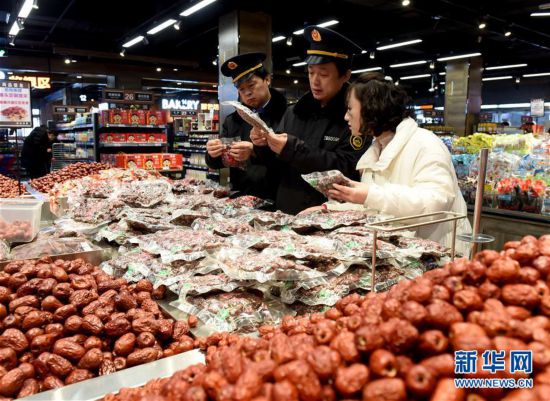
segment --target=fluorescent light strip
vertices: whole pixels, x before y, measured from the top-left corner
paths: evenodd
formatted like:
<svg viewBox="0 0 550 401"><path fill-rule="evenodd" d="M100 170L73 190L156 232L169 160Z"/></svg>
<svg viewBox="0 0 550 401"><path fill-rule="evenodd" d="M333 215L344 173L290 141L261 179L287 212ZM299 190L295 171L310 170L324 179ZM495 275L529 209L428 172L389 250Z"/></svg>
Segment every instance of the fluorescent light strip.
<svg viewBox="0 0 550 401"><path fill-rule="evenodd" d="M514 78L511 76L502 76L500 77L492 77L482 78L482 81L493 81L502 80L510 79Z"/></svg>
<svg viewBox="0 0 550 401"><path fill-rule="evenodd" d="M18 17L21 18L27 18L32 10L33 8L34 0L25 0L21 9L19 12Z"/></svg>
<svg viewBox="0 0 550 401"><path fill-rule="evenodd" d="M481 56L481 53L477 52L479 53L472 53L461 55L444 57L442 58L438 58L437 61L446 61L472 57Z"/></svg>
<svg viewBox="0 0 550 401"><path fill-rule="evenodd" d="M441 85L445 85L447 83L443 81L439 83Z"/></svg>
<svg viewBox="0 0 550 401"><path fill-rule="evenodd" d="M415 39L408 41L395 43L383 46L378 47L375 49L381 51L399 47L410 45L422 42L422 39Z"/></svg>
<svg viewBox="0 0 550 401"><path fill-rule="evenodd" d="M160 24L148 31L147 30L147 34L152 35L153 35L167 28L177 22L175 19L169 19L164 22Z"/></svg>
<svg viewBox="0 0 550 401"><path fill-rule="evenodd" d="M441 76L445 76L446 74L446 72L440 72L439 75Z"/></svg>
<svg viewBox="0 0 550 401"><path fill-rule="evenodd" d="M426 64L428 62L425 60L419 60L421 61L416 61L412 62L402 63L398 64L390 65L390 68L397 68L409 66L416 65Z"/></svg>
<svg viewBox="0 0 550 401"><path fill-rule="evenodd" d="M531 17L550 17L550 12L535 12L530 14Z"/></svg>
<svg viewBox="0 0 550 401"><path fill-rule="evenodd" d="M440 107L442 106L438 107L434 107L434 111L435 110L443 111L444 109L444 107Z"/></svg>
<svg viewBox="0 0 550 401"><path fill-rule="evenodd" d="M205 7L215 2L217 0L203 0L191 7L183 11L180 15L186 17L191 15Z"/></svg>
<svg viewBox="0 0 550 401"><path fill-rule="evenodd" d="M128 48L140 42L144 39L144 36L138 36L134 38L127 42L122 45L124 48Z"/></svg>
<svg viewBox="0 0 550 401"><path fill-rule="evenodd" d="M278 37L274 37L272 40L273 43L285 40L287 38L284 36L276 36Z"/></svg>
<svg viewBox="0 0 550 401"><path fill-rule="evenodd" d="M416 75L400 77L400 80L408 80L413 79L424 78L431 77L431 75L429 74L419 74L421 75Z"/></svg>
<svg viewBox="0 0 550 401"><path fill-rule="evenodd" d="M497 104L481 105L481 109L501 109L520 108L530 108L531 104L529 103L511 103L509 104ZM546 102L545 101L544 106L550 108L550 102Z"/></svg>
<svg viewBox="0 0 550 401"><path fill-rule="evenodd" d="M326 27L332 26L337 24L340 22L336 20L331 20L318 24L317 25L317 26L325 28ZM305 30L303 29L299 29L301 30L294 31L293 34L296 35L301 35L303 34Z"/></svg>
<svg viewBox="0 0 550 401"><path fill-rule="evenodd" d="M542 73L524 74L523 76L524 78L535 77L546 76L550 76L550 72L544 72L546 73Z"/></svg>
<svg viewBox="0 0 550 401"><path fill-rule="evenodd" d="M9 34L11 36L16 36L19 32L20 30L19 25L17 21L15 21L10 29Z"/></svg>
<svg viewBox="0 0 550 401"><path fill-rule="evenodd" d="M292 64L293 67L297 67L304 66L308 63L305 62L300 62Z"/></svg>
<svg viewBox="0 0 550 401"><path fill-rule="evenodd" d="M373 68L368 68L356 70L352 71L352 74L362 73L364 72L375 71L382 70L382 68L380 67L371 67Z"/></svg>
<svg viewBox="0 0 550 401"><path fill-rule="evenodd" d="M528 64L524 63L520 64L508 65L498 66L486 67L485 70L494 70L514 68L527 67Z"/></svg>

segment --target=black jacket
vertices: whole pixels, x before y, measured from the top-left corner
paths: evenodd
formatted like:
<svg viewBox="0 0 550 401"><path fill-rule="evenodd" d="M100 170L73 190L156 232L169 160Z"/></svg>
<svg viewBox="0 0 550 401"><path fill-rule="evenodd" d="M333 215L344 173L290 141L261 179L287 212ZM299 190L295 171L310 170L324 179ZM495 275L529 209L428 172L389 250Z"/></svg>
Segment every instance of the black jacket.
<svg viewBox="0 0 550 401"><path fill-rule="evenodd" d="M49 173L52 154L47 150L51 148L52 142L49 140L46 128L41 127L37 127L25 138L22 149L21 158L21 162L27 171L30 178L37 178L45 175Z"/></svg>
<svg viewBox="0 0 550 401"><path fill-rule="evenodd" d="M258 164L254 156L247 163L246 170L242 170L237 168L230 168L230 178L232 189L238 191L243 194L257 196L264 199L275 199L279 178L278 171L267 163ZM259 114L261 118L270 127L276 129L285 112L287 105L286 98L279 92L270 88L271 99L263 111ZM250 132L252 127L239 116L236 111L226 117L224 121L220 138L240 137L242 141L250 141ZM206 153L206 162L209 167L215 169L219 169L224 168L221 157L213 158Z"/></svg>
<svg viewBox="0 0 550 401"><path fill-rule="evenodd" d="M255 151L259 158L268 163L277 163L281 178L276 198L276 208L286 213L295 214L309 207L322 204L327 199L304 181L301 175L317 171L338 170L351 179L358 180L359 176L356 170L356 165L359 159L368 147L368 143L363 143L360 149L354 149L351 144L351 134L347 123L344 119L347 108L346 96L348 84L323 108L310 92L305 95L292 107L288 108L277 131L288 134L288 140L280 155L276 155L267 147L255 147Z"/></svg>

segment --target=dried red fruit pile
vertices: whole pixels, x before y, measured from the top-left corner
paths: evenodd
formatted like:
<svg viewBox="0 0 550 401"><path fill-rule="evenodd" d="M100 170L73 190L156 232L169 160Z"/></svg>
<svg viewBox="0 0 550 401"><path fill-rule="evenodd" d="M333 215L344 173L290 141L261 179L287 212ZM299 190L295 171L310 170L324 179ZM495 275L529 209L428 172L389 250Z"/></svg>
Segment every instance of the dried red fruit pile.
<svg viewBox="0 0 550 401"><path fill-rule="evenodd" d="M0 198L15 198L20 196L18 189L18 184L17 180L15 180L0 174ZM21 194L25 194L26 190L22 184L21 187Z"/></svg>
<svg viewBox="0 0 550 401"><path fill-rule="evenodd" d="M68 180L75 179L98 173L99 171L111 168L109 165L101 163L75 163L39 178L31 180L30 185L37 190L44 193L48 193L53 188L55 184L64 182Z"/></svg>
<svg viewBox="0 0 550 401"><path fill-rule="evenodd" d="M185 321L176 321L164 317L155 300L164 297L165 290L163 286L154 290L152 284L146 280L130 285L123 279L115 279L98 268L79 260L69 262L60 260L53 262L46 257L37 261L18 261L9 263L0 274L0 319L2 323L0 331L0 396L19 398L137 365L189 350L194 347L194 340L188 336L190 325L196 325L196 318Z"/></svg>
<svg viewBox="0 0 550 401"><path fill-rule="evenodd" d="M261 338L250 338L221 332L198 342L207 352L207 365L193 365L167 378L154 380L137 389L122 389L118 395L107 395L106 401L146 400L165 401L229 400L278 401L321 401L338 399L372 401L399 401L428 399L433 401L470 400L548 400L550 393L550 234L540 238L526 237L520 242L507 243L503 252L485 251L477 254L474 261L458 260L442 269L433 270L414 280L401 282L385 293L371 293L364 297L354 294L339 301L335 307L322 314L299 318L287 317L280 326L261 327ZM533 350L534 390L475 389L468 392L454 387L454 350L489 350ZM527 377L527 375L499 372L496 377ZM476 377L487 377L479 368Z"/></svg>

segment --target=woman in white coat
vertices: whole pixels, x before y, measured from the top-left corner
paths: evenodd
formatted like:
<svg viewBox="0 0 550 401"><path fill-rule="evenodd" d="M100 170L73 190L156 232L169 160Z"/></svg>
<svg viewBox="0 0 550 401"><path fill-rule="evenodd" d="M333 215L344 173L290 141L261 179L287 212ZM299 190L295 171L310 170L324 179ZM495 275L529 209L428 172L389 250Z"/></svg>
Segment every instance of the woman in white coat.
<svg viewBox="0 0 550 401"><path fill-rule="evenodd" d="M463 214L467 214L467 207L460 191L449 151L441 140L429 131L418 127L417 123L409 117L407 109L408 97L405 91L379 73L368 73L360 76L351 86L348 97L348 110L345 118L354 136L363 135L374 135L374 142L358 162L357 167L361 174L361 182L351 181L350 187L335 185L333 190L329 191L329 198L346 203L328 202L321 207L331 210L364 209L397 217L444 211L451 211ZM452 241L452 222L422 227L416 232L419 237L434 240L450 248ZM471 233L471 228L467 219L458 221L458 233ZM469 247L464 243L457 241L457 251L465 255L469 255Z"/></svg>

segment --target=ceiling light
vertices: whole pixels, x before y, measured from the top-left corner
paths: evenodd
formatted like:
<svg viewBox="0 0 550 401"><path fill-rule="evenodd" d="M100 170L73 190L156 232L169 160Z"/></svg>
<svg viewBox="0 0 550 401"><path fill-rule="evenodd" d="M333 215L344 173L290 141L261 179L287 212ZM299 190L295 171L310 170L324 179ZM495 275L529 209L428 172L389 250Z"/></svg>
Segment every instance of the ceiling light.
<svg viewBox="0 0 550 401"><path fill-rule="evenodd" d="M427 63L427 61L425 60L419 60L421 61L417 61L404 63L390 65L390 68L397 68L409 66L415 65L419 65Z"/></svg>
<svg viewBox="0 0 550 401"><path fill-rule="evenodd" d="M34 1L35 0L25 0L22 7L21 8L18 15L19 18L27 18L32 10L33 9Z"/></svg>
<svg viewBox="0 0 550 401"><path fill-rule="evenodd" d="M428 90L430 91L428 92L434 92L435 90L435 88L434 87L430 87Z"/></svg>
<svg viewBox="0 0 550 401"><path fill-rule="evenodd" d="M15 36L10 35L9 38L9 45L11 46L15 46L14 39L15 41Z"/></svg>
<svg viewBox="0 0 550 401"><path fill-rule="evenodd" d="M363 50L362 49L361 54L366 54L367 52L367 50Z"/></svg>
<svg viewBox="0 0 550 401"><path fill-rule="evenodd" d="M413 39L415 40L410 40L408 41L395 43L383 46L378 47L375 49L380 51L395 48L410 45L422 42L422 40L420 39Z"/></svg>
<svg viewBox="0 0 550 401"><path fill-rule="evenodd" d="M444 57L442 58L438 58L437 61L446 61L472 57L481 56L481 53L477 52L478 53L472 53L460 55Z"/></svg>
<svg viewBox="0 0 550 401"><path fill-rule="evenodd" d="M76 63L78 61L74 59L71 59L72 64L73 63Z"/></svg>
<svg viewBox="0 0 550 401"><path fill-rule="evenodd" d="M440 72L439 75L444 76L446 75L446 72Z"/></svg>
<svg viewBox="0 0 550 401"><path fill-rule="evenodd" d="M492 70L507 69L514 68L527 67L528 64L524 63L520 64L506 65L500 66L496 66L486 67L485 70Z"/></svg>
<svg viewBox="0 0 550 401"><path fill-rule="evenodd" d="M534 12L529 15L532 17L550 17L550 12Z"/></svg>
<svg viewBox="0 0 550 401"><path fill-rule="evenodd" d="M395 83L396 86L399 86L400 82L399 84L399 80L398 79Z"/></svg>
<svg viewBox="0 0 550 401"><path fill-rule="evenodd" d="M10 71L6 74L11 75L13 75L13 73L14 72Z"/></svg>
<svg viewBox="0 0 550 401"><path fill-rule="evenodd" d="M405 80L415 79L431 77L431 75L429 74L421 74L419 75L405 76L400 78L400 79Z"/></svg>
<svg viewBox="0 0 550 401"><path fill-rule="evenodd" d="M65 64L70 64L71 62L72 61L68 58L67 58L64 60Z"/></svg>
<svg viewBox="0 0 550 401"><path fill-rule="evenodd" d="M491 81L502 80L511 79L514 77L510 76L502 76L500 77L492 77L482 78L482 81Z"/></svg>
<svg viewBox="0 0 550 401"><path fill-rule="evenodd" d="M430 62L429 68L431 69L435 69L435 64L432 60L432 62Z"/></svg>
<svg viewBox="0 0 550 401"><path fill-rule="evenodd" d="M141 35L134 38L127 42L122 45L124 48L128 48L140 42L145 39L143 35L142 37Z"/></svg>
<svg viewBox="0 0 550 401"><path fill-rule="evenodd" d="M507 29L506 31L505 29L504 36L507 37L508 37L512 35L512 32L511 31Z"/></svg>
<svg viewBox="0 0 550 401"><path fill-rule="evenodd" d="M9 36L11 36L15 37L19 32L21 30L18 21L15 21L10 29L9 34Z"/></svg>
<svg viewBox="0 0 550 401"><path fill-rule="evenodd" d="M524 78L529 77L535 77L546 76L550 76L550 72L544 72L546 73L541 73L525 74L523 76Z"/></svg>
<svg viewBox="0 0 550 401"><path fill-rule="evenodd" d="M441 85L445 85L447 83L443 81L442 81L438 83Z"/></svg>
<svg viewBox="0 0 550 401"><path fill-rule="evenodd" d="M121 57L124 57L125 55L125 51L127 50L123 49L122 49L119 54L120 54Z"/></svg>
<svg viewBox="0 0 550 401"><path fill-rule="evenodd" d="M216 66L217 66L217 61L215 58L212 62L213 65Z"/></svg>
<svg viewBox="0 0 550 401"><path fill-rule="evenodd" d="M286 41L286 45L288 46L292 46L293 42L293 41L292 37L288 37Z"/></svg>
<svg viewBox="0 0 550 401"><path fill-rule="evenodd" d="M294 84L298 84L299 81L298 80L294 80L293 82Z"/></svg>
<svg viewBox="0 0 550 401"><path fill-rule="evenodd" d="M181 26L181 21L179 21L177 22L173 25L173 27L175 30L180 30Z"/></svg>
<svg viewBox="0 0 550 401"><path fill-rule="evenodd" d="M292 70L288 69L284 72L286 72L286 74L291 74L291 71Z"/></svg>
<svg viewBox="0 0 550 401"><path fill-rule="evenodd" d="M380 67L372 67L370 68L360 69L352 71L352 74L362 73L364 72L375 71L382 70L382 68Z"/></svg>
<svg viewBox="0 0 550 401"><path fill-rule="evenodd" d="M162 68L161 67L157 67L156 70L157 72L161 72L162 70Z"/></svg>
<svg viewBox="0 0 550 401"><path fill-rule="evenodd" d="M305 62L300 62L292 64L293 67L297 67L304 66L308 63Z"/></svg>
<svg viewBox="0 0 550 401"><path fill-rule="evenodd" d="M375 52L373 51L371 51L369 55L370 60L371 59L375 59Z"/></svg>
<svg viewBox="0 0 550 401"><path fill-rule="evenodd" d="M182 85L182 83L181 82L177 82L177 85Z"/></svg>
<svg viewBox="0 0 550 401"><path fill-rule="evenodd" d="M37 9L39 8L38 4L38 0L34 0L33 3L32 7L33 9Z"/></svg>
<svg viewBox="0 0 550 401"><path fill-rule="evenodd" d="M317 24L316 26L322 27L324 28L335 25L339 23L339 21L335 20L331 20L321 23ZM296 35L303 35L305 29L299 29L301 30L294 31L293 34Z"/></svg>
<svg viewBox="0 0 550 401"><path fill-rule="evenodd" d="M217 0L203 0L191 7L183 11L180 15L181 15L186 17L191 15L205 7L215 2Z"/></svg>
<svg viewBox="0 0 550 401"><path fill-rule="evenodd" d="M178 68L173 68L174 73L175 72L178 72Z"/></svg>
<svg viewBox="0 0 550 401"><path fill-rule="evenodd" d="M402 3L403 7L404 5L405 7L410 5L410 0L403 0Z"/></svg>
<svg viewBox="0 0 550 401"><path fill-rule="evenodd" d="M147 34L152 35L153 35L167 28L177 22L175 19L169 19L147 31Z"/></svg>
<svg viewBox="0 0 550 401"><path fill-rule="evenodd" d="M485 29L487 26L486 22L483 21L479 23L478 28L481 29Z"/></svg>
<svg viewBox="0 0 550 401"><path fill-rule="evenodd" d="M520 82L520 77L516 77L516 81L515 79L516 84L519 84Z"/></svg>
<svg viewBox="0 0 550 401"><path fill-rule="evenodd" d="M78 79L82 79L82 76L81 75L77 75L76 78Z"/></svg>
<svg viewBox="0 0 550 401"><path fill-rule="evenodd" d="M149 40L145 37L143 37L142 41L144 45L149 45Z"/></svg>
<svg viewBox="0 0 550 401"><path fill-rule="evenodd" d="M287 38L284 36L277 36L273 38L272 41L274 43L285 40Z"/></svg>

